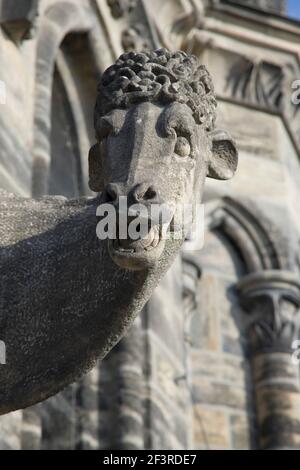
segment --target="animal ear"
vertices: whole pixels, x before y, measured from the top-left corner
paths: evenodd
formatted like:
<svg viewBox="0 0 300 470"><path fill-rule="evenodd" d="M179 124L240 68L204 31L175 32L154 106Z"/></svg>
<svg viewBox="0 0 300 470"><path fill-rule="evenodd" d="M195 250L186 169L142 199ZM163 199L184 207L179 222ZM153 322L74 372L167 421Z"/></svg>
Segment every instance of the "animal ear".
<svg viewBox="0 0 300 470"><path fill-rule="evenodd" d="M88 158L89 166L89 186L92 191L97 192L102 192L104 188L103 181L103 176L102 157L99 145L98 143L91 147Z"/></svg>
<svg viewBox="0 0 300 470"><path fill-rule="evenodd" d="M212 143L212 151L208 165L208 171L207 176L215 179L224 180L232 178L237 168L238 160L238 152L234 141L226 131L216 130L209 133Z"/></svg>

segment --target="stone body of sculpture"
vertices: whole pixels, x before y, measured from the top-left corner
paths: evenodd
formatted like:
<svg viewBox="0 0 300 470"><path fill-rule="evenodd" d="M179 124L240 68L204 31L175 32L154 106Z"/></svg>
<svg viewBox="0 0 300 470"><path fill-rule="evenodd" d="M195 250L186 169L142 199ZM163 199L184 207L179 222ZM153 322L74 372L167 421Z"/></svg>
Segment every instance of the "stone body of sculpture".
<svg viewBox="0 0 300 470"><path fill-rule="evenodd" d="M164 49L152 52L123 54L103 75L99 87L95 113L96 145L92 147L89 157L90 187L100 195L93 199L69 200L62 197L45 197L38 200L26 199L2 192L0 199L1 220L0 229L0 338L6 344L6 365L0 365L0 412L4 413L34 404L56 393L88 370L111 349L127 330L178 253L183 239L175 239L174 231L184 228L175 226L172 222L178 203L200 203L205 176L221 179L231 178L237 166L237 152L234 144L226 133L214 130L216 102L210 77L207 71L194 56L189 56L182 52L170 53ZM162 239L162 228L159 223L141 240L99 240L96 234L97 219L96 208L103 202L113 205L118 211L119 196L127 197L128 205L141 201L147 208L162 203L170 208L169 239Z"/></svg>

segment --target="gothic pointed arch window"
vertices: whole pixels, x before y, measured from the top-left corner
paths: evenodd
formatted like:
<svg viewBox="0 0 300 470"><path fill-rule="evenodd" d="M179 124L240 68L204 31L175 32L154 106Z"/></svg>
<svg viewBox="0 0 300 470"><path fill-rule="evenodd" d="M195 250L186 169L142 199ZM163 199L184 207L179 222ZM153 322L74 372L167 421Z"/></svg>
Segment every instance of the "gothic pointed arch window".
<svg viewBox="0 0 300 470"><path fill-rule="evenodd" d="M70 104L66 92L63 81L56 66L54 76L52 94L51 142L51 160L49 178L49 194L54 195L63 195L69 197L79 196L82 192L82 171L78 143L78 136Z"/></svg>
<svg viewBox="0 0 300 470"><path fill-rule="evenodd" d="M50 144L51 148L51 159L49 175L48 192L53 195L57 194L69 197L76 197L89 193L86 185L87 177L87 158L89 147L93 144L94 134L92 119L97 80L97 72L92 57L87 36L86 34L68 34L63 42L57 55L53 78L52 92Z"/></svg>

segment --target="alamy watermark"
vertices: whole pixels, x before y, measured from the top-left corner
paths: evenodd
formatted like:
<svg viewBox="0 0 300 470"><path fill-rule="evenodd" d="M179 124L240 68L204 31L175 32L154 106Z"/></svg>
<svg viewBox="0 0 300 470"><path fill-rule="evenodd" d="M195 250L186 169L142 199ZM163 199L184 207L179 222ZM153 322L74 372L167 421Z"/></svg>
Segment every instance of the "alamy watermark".
<svg viewBox="0 0 300 470"><path fill-rule="evenodd" d="M294 340L292 344L293 353L292 354L292 363L295 365L299 365L300 363L300 340Z"/></svg>
<svg viewBox="0 0 300 470"><path fill-rule="evenodd" d="M0 340L0 365L2 365L6 364L6 346L4 342Z"/></svg>
<svg viewBox="0 0 300 470"><path fill-rule="evenodd" d="M6 104L6 88L5 84L1 79L0 82L0 105L2 104Z"/></svg>
<svg viewBox="0 0 300 470"><path fill-rule="evenodd" d="M126 196L120 196L117 210L114 205L108 203L104 203L98 206L96 215L101 218L96 229L97 237L102 240L108 239L115 240L125 240L129 239L133 241L145 239L153 232L161 240L166 240L171 238L177 240L181 239L185 241L185 249L190 251L201 249L204 243L204 204L177 204L172 206L168 204L151 204L150 207L140 203L133 204L128 207Z"/></svg>
<svg viewBox="0 0 300 470"><path fill-rule="evenodd" d="M295 91L292 93L291 100L294 105L299 105L300 103L300 79L296 79L292 84L292 87Z"/></svg>

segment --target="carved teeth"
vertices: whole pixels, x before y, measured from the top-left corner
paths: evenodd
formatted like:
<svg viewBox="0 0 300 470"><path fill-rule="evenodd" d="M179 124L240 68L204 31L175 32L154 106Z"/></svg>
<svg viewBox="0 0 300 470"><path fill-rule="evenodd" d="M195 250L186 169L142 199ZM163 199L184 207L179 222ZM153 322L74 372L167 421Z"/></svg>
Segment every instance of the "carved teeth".
<svg viewBox="0 0 300 470"><path fill-rule="evenodd" d="M150 231L144 239L142 239L143 244L144 248L151 247L149 246L156 247L159 241L159 230L157 226L153 226Z"/></svg>
<svg viewBox="0 0 300 470"><path fill-rule="evenodd" d="M154 228L152 228L145 237L141 239L141 242L144 248L146 248L151 245L154 239L155 235L155 233Z"/></svg>
<svg viewBox="0 0 300 470"><path fill-rule="evenodd" d="M129 253L136 253L145 251L149 251L152 249L157 247L160 241L160 237L161 231L159 226L155 225L151 229L144 238L139 239L130 241L131 240L125 240L125 242L122 240L113 240L113 246L115 249L117 251Z"/></svg>

